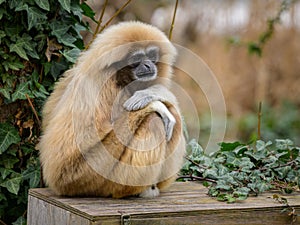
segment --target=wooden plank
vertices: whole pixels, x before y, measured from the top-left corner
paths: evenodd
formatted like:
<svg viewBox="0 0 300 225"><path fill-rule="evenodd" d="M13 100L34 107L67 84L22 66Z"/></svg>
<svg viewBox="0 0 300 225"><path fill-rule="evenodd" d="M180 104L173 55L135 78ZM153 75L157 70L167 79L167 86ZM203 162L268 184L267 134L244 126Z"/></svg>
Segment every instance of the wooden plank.
<svg viewBox="0 0 300 225"><path fill-rule="evenodd" d="M71 198L54 195L50 189L30 189L29 196L35 201L42 201L38 203L30 203L31 199L29 199L28 214L31 222L37 213L34 210L41 208L40 204L48 204L51 209L51 213L57 213L63 217L60 210L64 210L67 212L65 217L80 221L80 224L102 224L106 222L111 222L108 224L120 224L121 220L128 221L132 224L148 224L212 224L281 224L290 224L291 220L287 213L281 213L283 206L272 199L273 192L264 193L257 197L252 197L244 201L232 204L217 201L207 195L207 189L198 183L189 182L183 183L177 182L167 191L162 193L160 197L151 199L134 198L120 199L98 198ZM298 213L300 210L300 194L297 193L285 196L288 200L288 203L295 208ZM76 224L78 223L67 223L71 219L65 219L66 223L61 224ZM50 207L59 208L54 210ZM296 224L300 224L299 219ZM48 223L51 224L60 224L58 223ZM90 220L90 223L85 222Z"/></svg>

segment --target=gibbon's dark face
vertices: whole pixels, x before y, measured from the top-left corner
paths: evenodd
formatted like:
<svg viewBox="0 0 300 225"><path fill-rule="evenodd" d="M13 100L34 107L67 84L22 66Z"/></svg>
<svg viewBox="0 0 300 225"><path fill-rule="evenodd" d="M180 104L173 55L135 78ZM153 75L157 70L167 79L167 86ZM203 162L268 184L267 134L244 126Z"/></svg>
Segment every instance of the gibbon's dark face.
<svg viewBox="0 0 300 225"><path fill-rule="evenodd" d="M159 48L155 46L150 46L145 49L140 49L129 53L125 58L125 59L118 63L118 68L116 78L118 86L124 87L133 81L149 81L154 80L157 76L157 63L159 59Z"/></svg>

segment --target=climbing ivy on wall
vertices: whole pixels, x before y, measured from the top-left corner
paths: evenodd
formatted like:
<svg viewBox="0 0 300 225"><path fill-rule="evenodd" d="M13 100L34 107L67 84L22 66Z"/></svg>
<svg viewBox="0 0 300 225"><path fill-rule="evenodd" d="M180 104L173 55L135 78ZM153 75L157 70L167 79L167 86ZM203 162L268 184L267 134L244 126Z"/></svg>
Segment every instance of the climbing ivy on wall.
<svg viewBox="0 0 300 225"><path fill-rule="evenodd" d="M70 67L75 61L80 52L85 47L80 32L88 30L88 24L83 21L83 14L93 19L94 13L84 1L72 0L0 0L0 103L0 224L25 224L25 219L27 203L27 195L28 189L40 185L40 167L38 159L38 152L35 148L40 134L40 113L42 105L53 88L54 83L64 71Z"/></svg>

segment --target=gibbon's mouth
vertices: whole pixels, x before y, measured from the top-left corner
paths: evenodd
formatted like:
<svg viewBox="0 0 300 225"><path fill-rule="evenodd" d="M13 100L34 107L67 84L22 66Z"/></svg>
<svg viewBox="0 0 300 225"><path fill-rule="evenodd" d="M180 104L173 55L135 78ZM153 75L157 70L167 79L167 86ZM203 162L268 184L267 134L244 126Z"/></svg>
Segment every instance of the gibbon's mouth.
<svg viewBox="0 0 300 225"><path fill-rule="evenodd" d="M147 73L143 73L137 74L137 77L140 78L150 78L150 79L154 77L155 77L155 73L151 72Z"/></svg>
<svg viewBox="0 0 300 225"><path fill-rule="evenodd" d="M155 73L140 73L142 74L138 74L136 75L138 79L145 80L151 80L155 79L156 76Z"/></svg>

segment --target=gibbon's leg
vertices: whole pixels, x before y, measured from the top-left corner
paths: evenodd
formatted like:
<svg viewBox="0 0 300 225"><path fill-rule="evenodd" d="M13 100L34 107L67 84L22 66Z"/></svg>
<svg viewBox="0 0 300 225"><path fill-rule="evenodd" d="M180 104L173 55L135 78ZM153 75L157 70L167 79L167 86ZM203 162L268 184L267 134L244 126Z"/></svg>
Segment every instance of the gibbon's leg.
<svg viewBox="0 0 300 225"><path fill-rule="evenodd" d="M134 182L136 186L127 185L122 188L117 188L115 193L113 193L113 197L123 197L131 193L131 195L140 194L141 197L156 197L159 193L159 188L155 185L165 180L171 180L165 186L175 179L168 179L179 171L182 162L183 154L179 154L173 161L168 161L172 166L167 165L163 166L165 160L176 148L181 137L181 119L174 107L170 107L171 112L162 102L154 101L144 108L140 110L130 112L124 111L121 113L119 118L115 120L114 128L115 134L109 136L107 140L103 140L107 149L111 149L112 145L116 145L120 146L120 142L126 146L118 149L114 147L113 156L122 162L115 166L111 176L113 177L118 176L121 172L123 177L130 180L129 183ZM121 169L123 163L131 165L134 169L130 171L125 171ZM167 142L167 131L171 137ZM145 179L150 182L145 185ZM155 167L150 167L156 164L160 165ZM168 172L162 171L164 168ZM139 171L146 168L146 170ZM173 164L178 166L174 167Z"/></svg>

